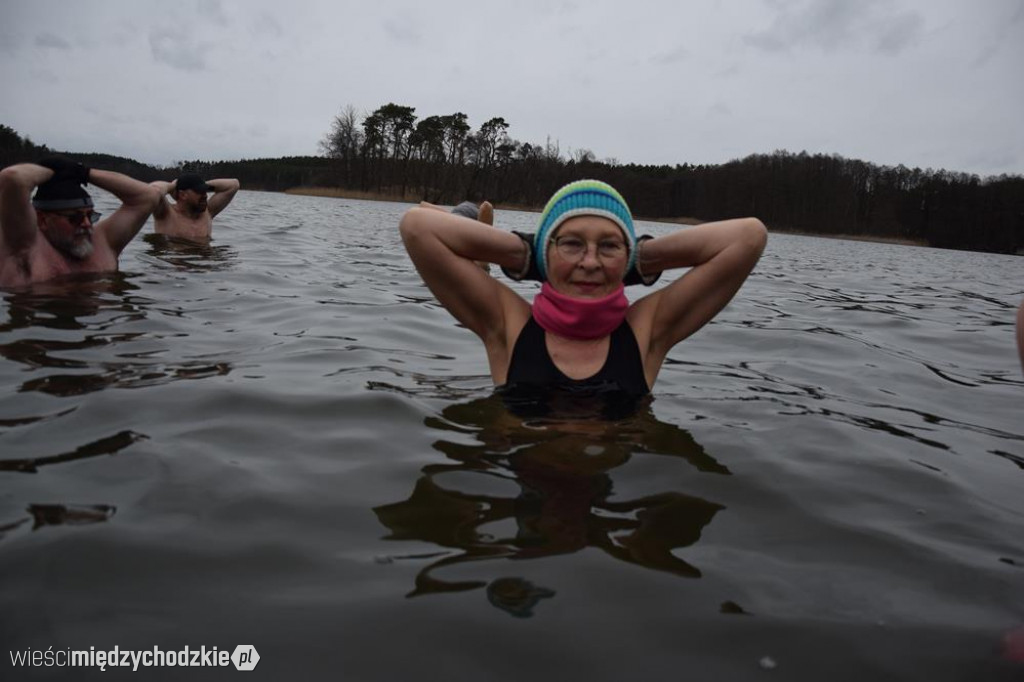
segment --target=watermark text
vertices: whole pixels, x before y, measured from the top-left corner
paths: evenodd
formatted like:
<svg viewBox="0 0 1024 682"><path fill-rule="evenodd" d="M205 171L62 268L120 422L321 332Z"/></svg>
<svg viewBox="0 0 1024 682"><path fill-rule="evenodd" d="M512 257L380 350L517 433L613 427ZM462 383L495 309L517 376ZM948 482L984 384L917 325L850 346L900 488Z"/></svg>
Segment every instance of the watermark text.
<svg viewBox="0 0 1024 682"><path fill-rule="evenodd" d="M130 668L134 671L151 667L228 667L233 665L236 669L249 671L255 668L261 657L253 645L237 645L233 652L215 646L208 649L205 645L195 649L188 646L181 649L165 650L157 646L144 650L123 650L116 645L111 649L91 647L87 650L63 649L38 649L30 648L9 652L12 667L93 667L105 672L107 668Z"/></svg>

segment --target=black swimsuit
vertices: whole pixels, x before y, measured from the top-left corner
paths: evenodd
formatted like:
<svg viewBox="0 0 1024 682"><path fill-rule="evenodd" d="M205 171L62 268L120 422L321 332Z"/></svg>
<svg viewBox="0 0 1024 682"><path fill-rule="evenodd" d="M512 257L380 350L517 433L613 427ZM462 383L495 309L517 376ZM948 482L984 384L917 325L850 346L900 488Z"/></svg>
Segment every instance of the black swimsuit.
<svg viewBox="0 0 1024 682"><path fill-rule="evenodd" d="M555 388L557 393L573 396L596 396L611 399L621 407L622 400L634 404L640 398L649 394L638 344L631 328L625 320L611 333L607 358L601 369L593 376L579 380L571 379L556 367L547 350L544 331L531 315L516 341L509 366L506 384L501 388L506 397L526 398L531 397L534 402L549 403L546 394Z"/></svg>

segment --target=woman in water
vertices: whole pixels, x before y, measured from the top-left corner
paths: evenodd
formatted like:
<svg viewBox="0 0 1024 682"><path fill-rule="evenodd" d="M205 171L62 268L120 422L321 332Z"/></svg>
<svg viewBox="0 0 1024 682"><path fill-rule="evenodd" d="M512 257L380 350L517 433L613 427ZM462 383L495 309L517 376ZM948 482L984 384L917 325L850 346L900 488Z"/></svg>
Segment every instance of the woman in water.
<svg viewBox="0 0 1024 682"><path fill-rule="evenodd" d="M755 265L766 244L766 228L755 218L727 220L685 228L657 238L636 238L630 210L618 191L601 181L585 180L567 184L548 201L533 239L501 230L480 228L479 223L427 207L411 208L400 221L400 232L409 255L428 287L448 311L483 340L495 386L613 390L637 397L648 394L670 349L705 325L731 300ZM531 272L544 283L532 305L510 288L481 270L473 261L495 263L516 278ZM679 279L629 304L623 292L626 275L646 280L668 269L692 268Z"/></svg>

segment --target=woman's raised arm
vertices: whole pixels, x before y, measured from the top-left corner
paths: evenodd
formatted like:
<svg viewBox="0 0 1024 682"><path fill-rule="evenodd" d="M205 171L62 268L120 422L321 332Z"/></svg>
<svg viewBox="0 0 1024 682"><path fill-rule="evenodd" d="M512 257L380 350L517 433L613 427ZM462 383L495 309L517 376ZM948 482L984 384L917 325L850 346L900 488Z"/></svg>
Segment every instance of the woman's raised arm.
<svg viewBox="0 0 1024 682"><path fill-rule="evenodd" d="M638 255L638 265L641 272L648 274L681 267L691 267L690 271L671 284L637 301L630 310L629 319L639 338L646 337L647 356L644 364L657 370L672 347L701 328L728 304L755 266L766 245L767 231L761 221L755 218L743 218L710 223L688 228L642 243Z"/></svg>
<svg viewBox="0 0 1024 682"><path fill-rule="evenodd" d="M491 229L470 219L425 207L415 207L405 213L399 227L404 244L415 266L427 285L441 303L457 320L480 336L488 346L499 338L503 344L509 313L520 313L529 306L516 293L484 272L473 261L482 261L512 268L522 268L526 255L526 247L516 235L497 229Z"/></svg>

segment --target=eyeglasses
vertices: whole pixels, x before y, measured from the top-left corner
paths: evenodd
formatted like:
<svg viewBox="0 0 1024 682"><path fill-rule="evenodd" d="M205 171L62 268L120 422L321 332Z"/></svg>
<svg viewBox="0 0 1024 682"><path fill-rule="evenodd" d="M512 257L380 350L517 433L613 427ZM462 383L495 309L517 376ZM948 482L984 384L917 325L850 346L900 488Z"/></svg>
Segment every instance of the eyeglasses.
<svg viewBox="0 0 1024 682"><path fill-rule="evenodd" d="M555 248L562 257L569 261L582 259L587 252L590 242L574 236L557 237L554 241ZM612 260L625 256L626 248L624 241L613 239L602 239L595 243L597 255L602 259Z"/></svg>
<svg viewBox="0 0 1024 682"><path fill-rule="evenodd" d="M87 218L92 225L95 225L103 215L101 213L94 211L79 211L77 212L68 213L60 212L53 212L57 215L67 220L71 225L76 227L82 224Z"/></svg>

